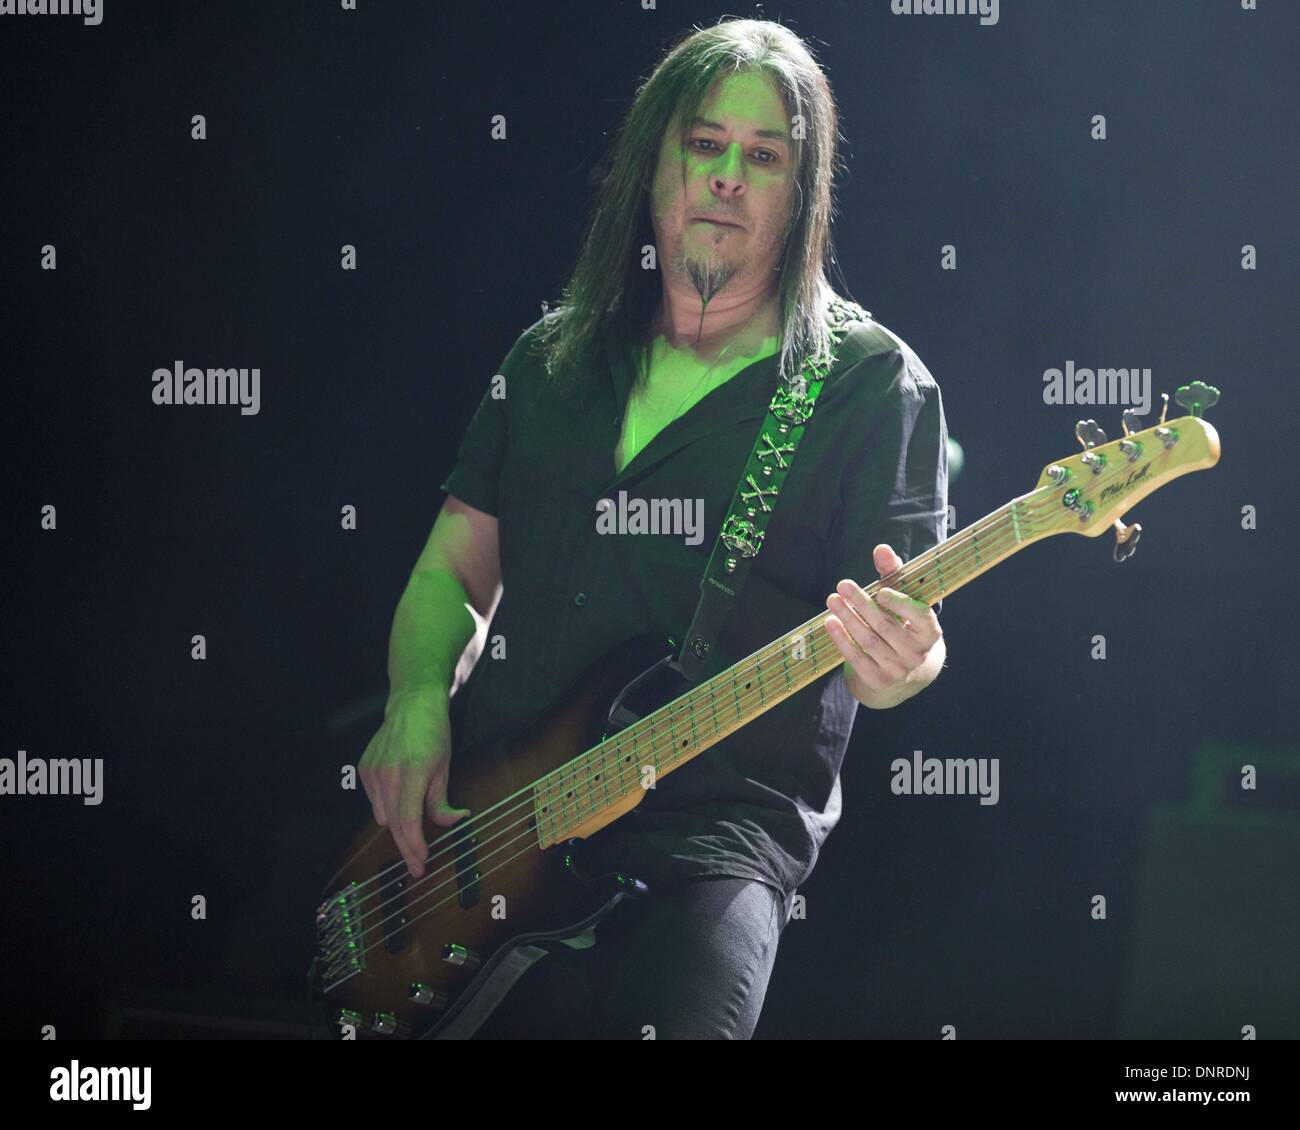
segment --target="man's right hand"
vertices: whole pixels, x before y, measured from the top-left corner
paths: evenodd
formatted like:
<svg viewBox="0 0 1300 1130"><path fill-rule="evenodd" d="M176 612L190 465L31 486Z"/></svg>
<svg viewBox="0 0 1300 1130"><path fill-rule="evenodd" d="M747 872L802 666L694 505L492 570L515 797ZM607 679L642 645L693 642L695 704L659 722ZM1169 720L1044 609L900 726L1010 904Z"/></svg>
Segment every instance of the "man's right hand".
<svg viewBox="0 0 1300 1130"><path fill-rule="evenodd" d="M359 764L359 775L372 806L376 822L389 828L413 878L423 876L428 853L421 820L425 814L437 826L450 827L469 814L470 809L454 809L447 804L451 744L448 695L446 691L404 691L389 695L383 723L369 744Z"/></svg>

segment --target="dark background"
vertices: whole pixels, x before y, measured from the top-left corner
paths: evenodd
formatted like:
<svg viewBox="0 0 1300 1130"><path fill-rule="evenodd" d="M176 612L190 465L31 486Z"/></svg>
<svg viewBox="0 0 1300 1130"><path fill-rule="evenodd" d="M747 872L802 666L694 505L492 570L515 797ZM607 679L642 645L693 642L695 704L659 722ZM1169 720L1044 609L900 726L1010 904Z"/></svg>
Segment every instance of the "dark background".
<svg viewBox="0 0 1300 1130"><path fill-rule="evenodd" d="M104 758L106 799L0 797L3 1032L18 1037L97 1035L108 1010L179 995L185 1009L297 1017L311 942L311 913L335 836L368 812L363 797L338 787L380 721L391 612L443 498L438 488L486 380L573 264L598 162L639 81L680 33L729 13L777 17L810 40L832 79L847 141L836 244L848 292L916 349L941 385L950 429L967 459L950 492L960 529L1034 484L1043 466L1075 451L1074 421L1093 415L1115 439L1122 406L1045 406L1041 373L1052 366L1150 366L1155 397L1195 378L1220 387L1221 464L1173 483L1131 513L1146 530L1134 559L1115 566L1110 539L1051 538L945 601L948 668L927 692L892 712L861 711L844 770L845 814L806 887L807 918L786 928L758 1037L864 1037L1059 1037L1300 1035L1295 620L1286 586L1294 572L1296 268L1296 6L1279 2L1004 2L992 28L971 17L893 17L885 0L750 6L623 1L534 5L283 1L108 3L99 28L70 17L0 17L0 270L7 457L4 756ZM261 367L262 412L154 406L151 373L179 358L188 365ZM932 757L1000 757L1002 801L891 795L888 762L917 749ZM1258 792L1234 787L1243 763L1260 766ZM339 269L342 244L357 245L360 270ZM489 117L507 115L508 140L490 141ZM1090 140L1092 114L1106 114L1109 140ZM938 269L946 243L957 245L959 271ZM192 114L207 115L208 140L190 140ZM44 243L57 245L58 271L39 269ZM39 529L44 504L58 506L57 532ZM340 530L342 505L358 507L359 529ZM193 894L207 896L208 921L190 920ZM205 663L189 658L195 632L209 639ZM1239 269L1245 243L1258 247L1259 269ZM1258 530L1240 528L1244 505L1258 508ZM1089 657L1094 634L1107 637L1107 660ZM1108 899L1107 921L1090 919L1095 894Z"/></svg>

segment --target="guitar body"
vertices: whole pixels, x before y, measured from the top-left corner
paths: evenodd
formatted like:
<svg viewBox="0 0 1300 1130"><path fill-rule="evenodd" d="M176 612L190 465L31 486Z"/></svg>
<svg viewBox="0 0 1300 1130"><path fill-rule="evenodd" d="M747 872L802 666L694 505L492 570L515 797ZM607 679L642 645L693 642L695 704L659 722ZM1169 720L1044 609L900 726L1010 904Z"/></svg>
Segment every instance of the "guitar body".
<svg viewBox="0 0 1300 1130"><path fill-rule="evenodd" d="M601 920L621 899L646 893L646 886L628 875L583 875L567 849L574 839L542 849L538 844L532 784L679 693L684 681L668 663L671 653L663 637L636 637L596 661L549 710L514 737L462 750L454 743L448 802L472 813L450 829L423 822L430 860L422 877L412 878L387 828L370 819L352 836L324 890L317 916L317 956L312 968L315 988L331 1005L331 1020L361 1038L432 1038L453 1029L486 986L485 1000L498 994L509 973L503 962L517 946L578 936ZM487 814L481 828L469 823L478 814Z"/></svg>

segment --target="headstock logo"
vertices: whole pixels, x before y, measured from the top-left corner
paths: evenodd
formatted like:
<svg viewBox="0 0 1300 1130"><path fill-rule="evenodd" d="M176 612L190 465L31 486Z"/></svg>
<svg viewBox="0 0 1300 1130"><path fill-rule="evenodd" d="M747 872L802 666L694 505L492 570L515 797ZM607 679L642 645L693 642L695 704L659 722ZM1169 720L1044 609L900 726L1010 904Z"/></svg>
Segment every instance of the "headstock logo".
<svg viewBox="0 0 1300 1130"><path fill-rule="evenodd" d="M1152 465L1148 462L1139 469L1132 470L1122 483L1113 484L1104 488L1099 497L1103 504L1111 498L1125 493L1146 477Z"/></svg>

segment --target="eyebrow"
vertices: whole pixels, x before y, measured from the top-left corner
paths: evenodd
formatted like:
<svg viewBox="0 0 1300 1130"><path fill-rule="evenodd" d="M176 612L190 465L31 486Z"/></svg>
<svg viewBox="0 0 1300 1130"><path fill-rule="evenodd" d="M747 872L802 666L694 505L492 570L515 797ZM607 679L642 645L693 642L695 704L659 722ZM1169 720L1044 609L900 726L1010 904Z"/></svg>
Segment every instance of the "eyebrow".
<svg viewBox="0 0 1300 1130"><path fill-rule="evenodd" d="M787 135L784 131L776 130L761 129L754 131L755 137L784 141L788 141ZM692 124L715 130L725 132L726 127L720 123L696 116Z"/></svg>

